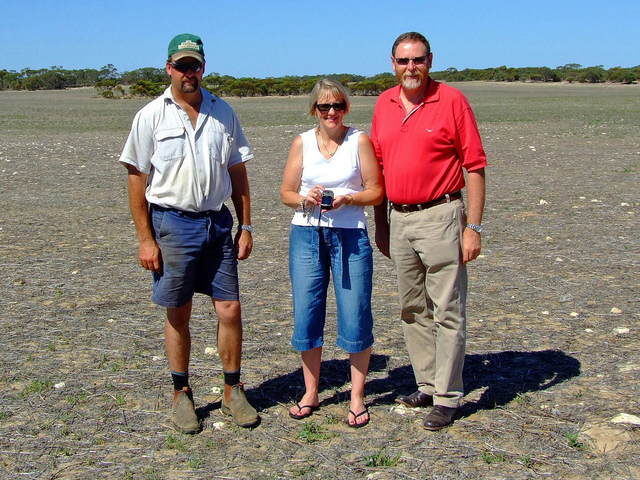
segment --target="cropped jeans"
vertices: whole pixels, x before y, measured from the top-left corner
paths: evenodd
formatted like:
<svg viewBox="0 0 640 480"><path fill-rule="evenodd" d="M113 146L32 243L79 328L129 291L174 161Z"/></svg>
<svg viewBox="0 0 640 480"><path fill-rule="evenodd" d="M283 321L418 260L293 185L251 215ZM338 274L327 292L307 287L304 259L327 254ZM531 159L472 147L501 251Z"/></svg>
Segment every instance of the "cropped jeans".
<svg viewBox="0 0 640 480"><path fill-rule="evenodd" d="M357 353L371 346L373 342L373 319L371 309L372 276L373 270L372 250L366 229L318 227L292 225L290 233L289 254L289 268L293 294L294 328L291 342L294 348L300 352L323 346L327 293L330 277L332 277L335 292L337 309L337 346L349 353Z"/></svg>

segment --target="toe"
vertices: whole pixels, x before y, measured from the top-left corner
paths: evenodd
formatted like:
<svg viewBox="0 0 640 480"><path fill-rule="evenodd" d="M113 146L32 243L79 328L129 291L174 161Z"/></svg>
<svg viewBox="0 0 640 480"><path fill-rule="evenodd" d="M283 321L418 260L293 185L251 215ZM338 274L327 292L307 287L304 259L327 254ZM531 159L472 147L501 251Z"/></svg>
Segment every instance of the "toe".
<svg viewBox="0 0 640 480"><path fill-rule="evenodd" d="M364 424L369 421L369 413L364 406L359 410L350 410L348 414L348 418L347 420L348 424L352 426Z"/></svg>
<svg viewBox="0 0 640 480"><path fill-rule="evenodd" d="M307 406L302 406L299 404L295 404L297 405L293 405L290 409L289 412L293 415L299 416L309 414L311 413L311 407Z"/></svg>
<svg viewBox="0 0 640 480"><path fill-rule="evenodd" d="M356 420L356 424L363 424L368 422L369 420L369 414L368 412L364 414L359 416Z"/></svg>

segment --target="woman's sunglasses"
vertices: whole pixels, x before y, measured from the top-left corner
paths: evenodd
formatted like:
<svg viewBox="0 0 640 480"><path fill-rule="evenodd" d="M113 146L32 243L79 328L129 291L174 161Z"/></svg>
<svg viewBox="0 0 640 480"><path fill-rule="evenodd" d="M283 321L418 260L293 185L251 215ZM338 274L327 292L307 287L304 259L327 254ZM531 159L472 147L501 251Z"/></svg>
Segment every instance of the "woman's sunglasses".
<svg viewBox="0 0 640 480"><path fill-rule="evenodd" d="M332 108L336 111L342 111L346 110L346 102L342 101L344 102L334 103L328 103L316 104L316 108L321 112L327 112Z"/></svg>

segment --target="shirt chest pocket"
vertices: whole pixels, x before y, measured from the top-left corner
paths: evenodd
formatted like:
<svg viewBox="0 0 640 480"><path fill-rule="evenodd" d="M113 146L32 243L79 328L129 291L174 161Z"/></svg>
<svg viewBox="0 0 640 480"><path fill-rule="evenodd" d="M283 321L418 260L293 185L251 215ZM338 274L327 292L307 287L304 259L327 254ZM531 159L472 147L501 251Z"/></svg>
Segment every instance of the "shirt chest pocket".
<svg viewBox="0 0 640 480"><path fill-rule="evenodd" d="M217 164L223 166L227 166L231 153L231 146L233 142L233 137L228 133L221 131L216 131L211 134L210 153L211 159Z"/></svg>
<svg viewBox="0 0 640 480"><path fill-rule="evenodd" d="M156 148L153 156L159 166L176 159L182 159L184 155L186 139L184 128L173 128L155 131L155 140Z"/></svg>

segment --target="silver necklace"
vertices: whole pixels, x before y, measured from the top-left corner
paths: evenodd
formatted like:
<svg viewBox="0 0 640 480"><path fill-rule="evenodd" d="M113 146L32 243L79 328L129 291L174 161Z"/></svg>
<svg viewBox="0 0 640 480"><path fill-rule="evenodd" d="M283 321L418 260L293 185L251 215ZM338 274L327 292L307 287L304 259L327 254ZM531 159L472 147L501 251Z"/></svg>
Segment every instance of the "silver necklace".
<svg viewBox="0 0 640 480"><path fill-rule="evenodd" d="M333 157L341 145L342 141L344 140L344 136L346 132L346 129L343 133L343 134L339 144L338 142L336 148L333 152L330 152L326 145L326 144L320 132L319 128L317 128L317 134L320 139L321 145L322 147L329 156L331 158Z"/></svg>

